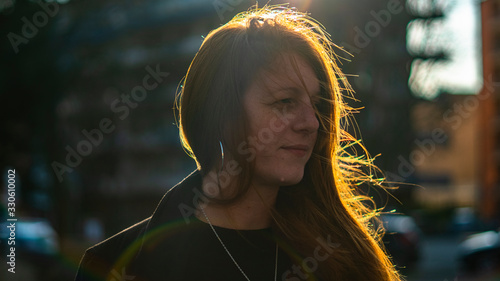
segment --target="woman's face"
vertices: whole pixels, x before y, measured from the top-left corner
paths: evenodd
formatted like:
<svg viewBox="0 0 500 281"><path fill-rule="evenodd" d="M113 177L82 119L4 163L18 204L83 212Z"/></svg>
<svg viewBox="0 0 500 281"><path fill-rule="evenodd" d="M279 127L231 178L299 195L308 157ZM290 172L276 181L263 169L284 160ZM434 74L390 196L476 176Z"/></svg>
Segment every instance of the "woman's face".
<svg viewBox="0 0 500 281"><path fill-rule="evenodd" d="M278 59L273 66L271 71L262 71L248 89L244 97L244 107L249 123L248 145L245 151L251 154L250 159L255 162L255 173L253 179L253 184L283 186L296 184L303 178L305 166L311 155L316 141L319 124L313 105L319 98L320 87L319 82L314 72L307 62L298 56L287 55L282 59Z"/></svg>

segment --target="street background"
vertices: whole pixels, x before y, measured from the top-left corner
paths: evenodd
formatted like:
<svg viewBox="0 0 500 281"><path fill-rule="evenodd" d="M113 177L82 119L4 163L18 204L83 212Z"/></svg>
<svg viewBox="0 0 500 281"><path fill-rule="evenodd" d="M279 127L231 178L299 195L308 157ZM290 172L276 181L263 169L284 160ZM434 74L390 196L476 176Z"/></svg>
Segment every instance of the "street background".
<svg viewBox="0 0 500 281"><path fill-rule="evenodd" d="M72 280L86 248L149 216L164 193L197 166L181 148L172 108L178 87L205 35L256 3L248 0L66 0L52 1L0 0L0 80L1 110L0 167L3 175L0 187L1 237L0 280ZM472 268L462 260L469 252L464 251L463 242L472 234L498 230L500 223L499 147L500 25L500 0L289 0L290 5L308 13L324 25L338 49L339 63L357 94L347 102L358 109L351 132L361 139L392 186L400 187L389 192L370 194L385 212L399 214L400 220L387 216L389 232L386 243L409 281L499 280L497 257L474 257ZM18 242L16 274L8 273L7 219L18 218L16 236ZM10 215L10 191L8 170L15 170L15 214Z"/></svg>

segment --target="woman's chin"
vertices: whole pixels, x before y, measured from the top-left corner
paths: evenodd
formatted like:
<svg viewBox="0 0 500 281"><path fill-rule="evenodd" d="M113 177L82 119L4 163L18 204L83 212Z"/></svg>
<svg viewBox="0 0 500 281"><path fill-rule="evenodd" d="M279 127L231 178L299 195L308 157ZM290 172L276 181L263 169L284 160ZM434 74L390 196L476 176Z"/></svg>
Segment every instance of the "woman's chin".
<svg viewBox="0 0 500 281"><path fill-rule="evenodd" d="M290 174L282 177L279 179L279 185L282 186L289 186L297 184L303 179L303 170L302 172L298 172L294 174Z"/></svg>

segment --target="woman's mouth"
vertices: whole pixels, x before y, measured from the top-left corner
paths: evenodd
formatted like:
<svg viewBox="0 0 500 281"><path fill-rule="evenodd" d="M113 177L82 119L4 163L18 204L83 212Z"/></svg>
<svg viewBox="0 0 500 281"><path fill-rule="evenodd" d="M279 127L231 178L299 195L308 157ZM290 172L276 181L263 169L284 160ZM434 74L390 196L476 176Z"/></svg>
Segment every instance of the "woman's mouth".
<svg viewBox="0 0 500 281"><path fill-rule="evenodd" d="M305 145L300 145L300 144L298 145L289 145L281 147L283 149L299 157L303 157L303 156L307 155L307 154L309 150L309 146Z"/></svg>

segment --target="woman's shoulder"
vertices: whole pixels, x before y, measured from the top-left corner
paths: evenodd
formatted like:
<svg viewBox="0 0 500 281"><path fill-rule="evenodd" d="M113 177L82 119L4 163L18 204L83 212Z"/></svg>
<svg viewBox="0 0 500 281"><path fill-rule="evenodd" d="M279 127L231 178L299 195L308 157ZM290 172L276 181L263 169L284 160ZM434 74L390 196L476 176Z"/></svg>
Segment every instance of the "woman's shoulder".
<svg viewBox="0 0 500 281"><path fill-rule="evenodd" d="M201 181L198 173L193 172L181 182L172 188L164 195L153 214L149 217L125 229L105 240L87 249L80 263L80 267L77 274L76 281L99 280L106 280L123 275L125 268L130 269L134 265L156 258L160 248L164 251L166 247L171 252L176 250L177 246L187 241L186 231L191 229L190 214L183 212L183 206L189 206L190 209L194 208L193 203L194 191Z"/></svg>
<svg viewBox="0 0 500 281"><path fill-rule="evenodd" d="M101 242L87 249L80 262L80 266L75 280L77 281L104 280L110 274L121 271L118 269L114 268L118 260L122 257L124 252L132 245L141 239L150 220L150 217L129 227Z"/></svg>
<svg viewBox="0 0 500 281"><path fill-rule="evenodd" d="M103 241L87 249L87 252L99 253L102 256L107 256L112 255L120 251L121 249L126 248L138 240L141 239L146 230L147 226L151 219L151 216L117 233Z"/></svg>

